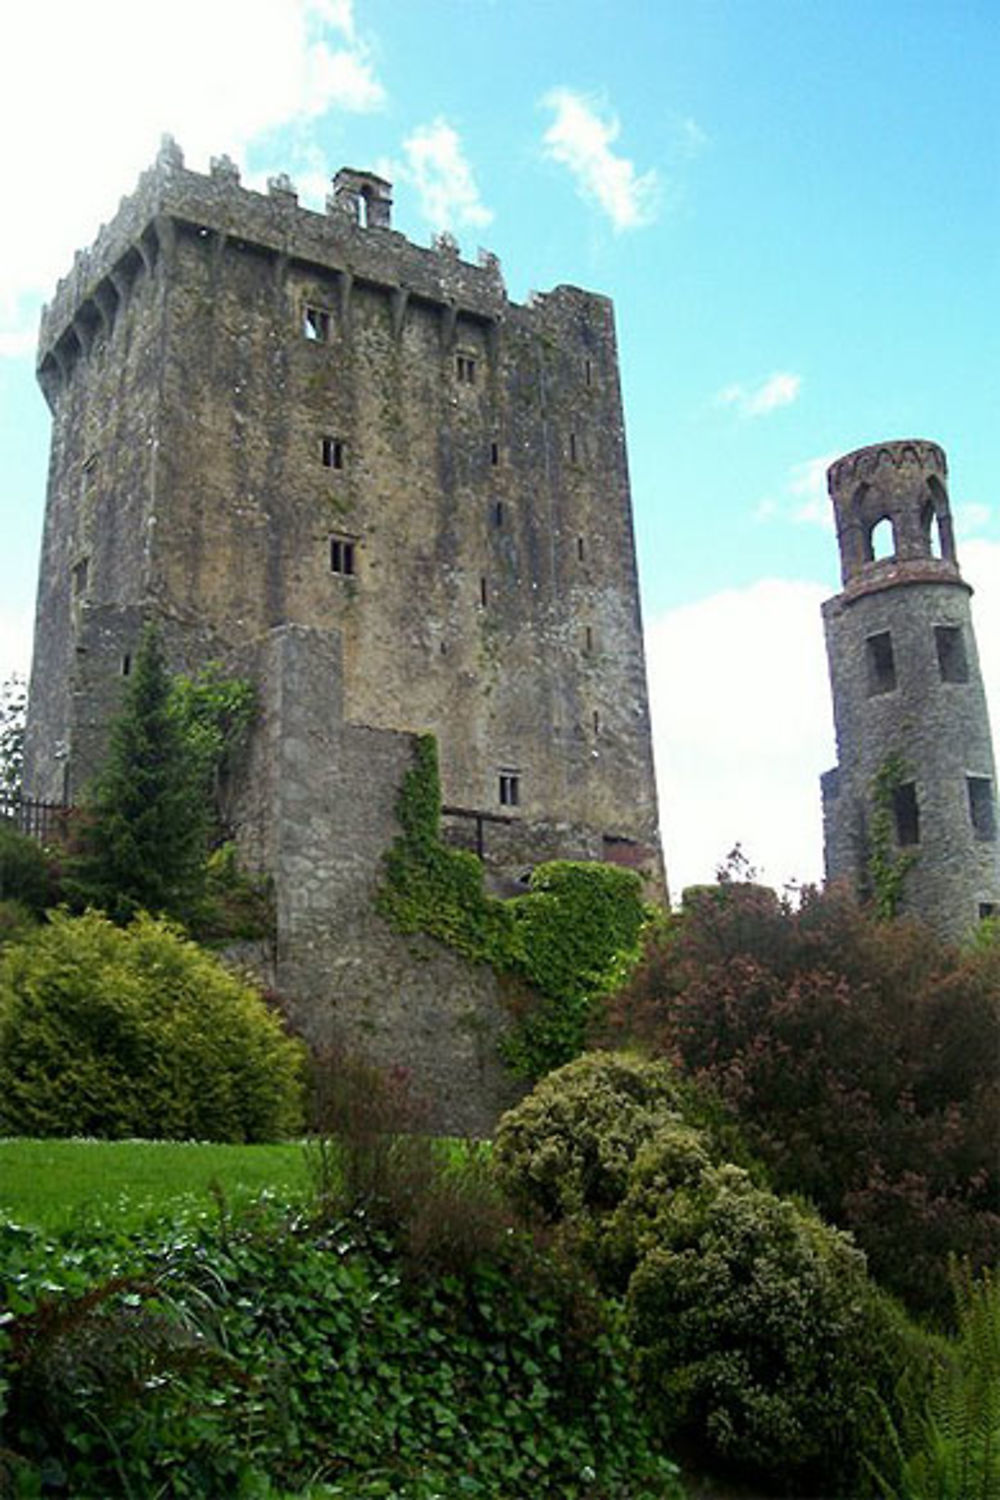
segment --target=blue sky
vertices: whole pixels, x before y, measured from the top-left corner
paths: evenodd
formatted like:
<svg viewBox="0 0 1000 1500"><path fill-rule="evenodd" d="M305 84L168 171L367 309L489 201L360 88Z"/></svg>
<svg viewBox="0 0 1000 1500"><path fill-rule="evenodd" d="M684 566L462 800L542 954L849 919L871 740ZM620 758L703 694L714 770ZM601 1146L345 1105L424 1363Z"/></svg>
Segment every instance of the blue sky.
<svg viewBox="0 0 1000 1500"><path fill-rule="evenodd" d="M27 661L48 446L48 414L32 377L39 305L155 153L161 131L172 131L196 170L227 151L252 185L288 170L305 201L321 207L328 179L343 164L380 169L395 182L395 225L419 242L448 227L472 260L481 244L499 254L512 298L567 281L611 294L616 305L668 870L674 888L707 877L737 839L774 883L821 873L817 775L835 759L818 608L839 579L822 471L839 452L888 437L928 436L948 449L961 562L971 583L994 718L1000 711L1000 445L996 442L1000 287L1000 33L995 0L677 0L176 0L154 26L122 0L40 1L11 21L0 67L0 164L8 213L0 284L0 680Z"/></svg>

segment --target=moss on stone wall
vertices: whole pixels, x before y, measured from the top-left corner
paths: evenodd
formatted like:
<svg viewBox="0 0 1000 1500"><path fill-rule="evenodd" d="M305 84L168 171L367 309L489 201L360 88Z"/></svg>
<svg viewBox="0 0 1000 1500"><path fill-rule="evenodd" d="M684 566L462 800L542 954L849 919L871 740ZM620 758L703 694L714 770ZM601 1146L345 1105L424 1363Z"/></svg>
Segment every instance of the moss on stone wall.
<svg viewBox="0 0 1000 1500"><path fill-rule="evenodd" d="M406 933L425 932L472 959L524 981L532 998L503 1041L505 1060L521 1076L534 1079L576 1056L583 1048L587 1027L598 999L621 983L637 959L646 912L641 897L641 881L635 872L606 864L558 861L537 866L527 894L503 901L484 892L482 866L473 854L445 847L440 838L440 786L435 738L429 735L417 738L413 767L406 773L397 808L401 831L386 858L384 880L378 895L378 908L397 930Z"/></svg>

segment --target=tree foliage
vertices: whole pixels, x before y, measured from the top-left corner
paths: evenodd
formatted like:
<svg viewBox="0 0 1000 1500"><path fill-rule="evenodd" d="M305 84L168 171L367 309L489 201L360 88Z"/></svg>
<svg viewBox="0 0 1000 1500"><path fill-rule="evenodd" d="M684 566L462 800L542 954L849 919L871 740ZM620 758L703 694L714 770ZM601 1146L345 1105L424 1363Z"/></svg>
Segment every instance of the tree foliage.
<svg viewBox="0 0 1000 1500"><path fill-rule="evenodd" d="M0 800L17 798L22 792L24 754L24 743L27 703L27 691L24 679L15 673L0 686Z"/></svg>
<svg viewBox="0 0 1000 1500"><path fill-rule="evenodd" d="M1000 949L990 944L967 952L950 947L916 924L870 920L843 892L806 892L797 910L762 888L733 883L697 892L667 940L654 946L613 1007L612 1031L638 1039L677 1062L686 1075L712 1087L737 1118L750 1147L768 1163L779 1190L806 1194L831 1221L854 1231L877 1277L915 1308L946 1316L951 1304L947 1266L949 1251L969 1256L980 1266L1000 1255L1000 1171L995 1144L1000 1136Z"/></svg>
<svg viewBox="0 0 1000 1500"><path fill-rule="evenodd" d="M608 1292L623 1299L641 1397L665 1441L689 1444L702 1464L767 1481L787 1493L866 1495L873 1487L861 1455L885 1460L888 1445L870 1392L879 1391L887 1409L894 1409L896 1383L913 1354L921 1367L927 1350L890 1301L867 1278L864 1257L845 1235L824 1224L814 1213L758 1184L747 1170L725 1161L723 1145L692 1111L692 1096L668 1064L627 1055L590 1054L551 1074L500 1122L493 1155L503 1182L521 1204L532 1205L550 1225L564 1226Z"/></svg>
<svg viewBox="0 0 1000 1500"><path fill-rule="evenodd" d="M63 911L52 913L48 923L5 949L0 964L0 1134L170 1137L241 1141L272 1140L294 1131L301 1122L301 1048L287 1038L258 993L168 926L143 914L124 930L93 910L78 918Z"/></svg>

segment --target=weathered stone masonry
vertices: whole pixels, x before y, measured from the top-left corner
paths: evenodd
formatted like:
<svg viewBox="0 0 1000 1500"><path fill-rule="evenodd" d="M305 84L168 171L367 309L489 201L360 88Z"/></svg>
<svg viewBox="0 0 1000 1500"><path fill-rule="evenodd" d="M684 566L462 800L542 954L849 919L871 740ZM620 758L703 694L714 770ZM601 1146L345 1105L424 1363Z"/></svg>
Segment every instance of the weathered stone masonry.
<svg viewBox="0 0 1000 1500"><path fill-rule="evenodd" d="M944 452L932 442L908 440L880 444L846 455L831 467L828 478L836 519L844 589L823 606L833 699L839 765L822 777L827 879L843 878L863 890L870 851L874 779L889 757L898 757L903 772L892 806L896 856L913 856L902 887L902 911L918 916L947 937L961 938L981 916L1000 911L1000 858L997 837L993 748L969 605L971 589L961 578L956 555ZM885 532L883 556L877 540Z"/></svg>
<svg viewBox="0 0 1000 1500"><path fill-rule="evenodd" d="M419 1068L453 1099L452 1117L501 1017L493 982L426 945L419 960L370 915L379 859L395 832L392 808L414 731L438 736L445 805L503 821L479 822L490 877L507 886L539 859L557 856L625 860L663 888L613 311L607 299L564 286L521 307L508 301L495 256L467 264L447 236L425 251L391 229L391 185L368 173L341 171L325 215L302 209L287 178L272 179L266 196L243 189L230 162L214 160L210 177L186 171L178 148L170 143L58 289L42 320L38 374L53 413L52 455L41 567L27 752L29 790L42 797L77 796L97 767L143 617L158 620L176 668L192 669L212 658L256 678L264 707L239 833L246 855L275 875L279 910L278 975L316 1041L361 1039L379 1060L404 1062L425 1034ZM476 821L456 813L447 822L454 841L476 844Z"/></svg>

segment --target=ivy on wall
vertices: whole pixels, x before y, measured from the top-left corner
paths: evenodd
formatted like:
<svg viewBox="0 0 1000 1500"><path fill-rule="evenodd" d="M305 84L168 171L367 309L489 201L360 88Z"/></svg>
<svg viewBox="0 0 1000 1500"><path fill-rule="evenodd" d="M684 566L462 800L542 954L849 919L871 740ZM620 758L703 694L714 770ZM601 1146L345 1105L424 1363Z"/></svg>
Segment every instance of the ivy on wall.
<svg viewBox="0 0 1000 1500"><path fill-rule="evenodd" d="M894 833L894 798L907 779L907 769L901 754L892 751L881 763L872 782L872 811L869 835L868 871L875 914L879 920L890 921L898 914L904 880L918 857L913 853L897 854Z"/></svg>
<svg viewBox="0 0 1000 1500"><path fill-rule="evenodd" d="M601 863L556 861L536 867L526 894L503 901L484 892L481 862L469 852L448 848L440 839L440 788L436 740L429 734L416 739L414 763L405 776L397 806L401 832L386 857L384 879L377 898L378 909L401 933L427 932L473 961L488 963L498 972L513 975L530 987L531 999L503 1041L504 1059L518 1075L534 1080L577 1055L583 1049L588 1024L599 998L621 984L639 957L641 933L648 914L641 899L641 882L636 872Z"/></svg>

